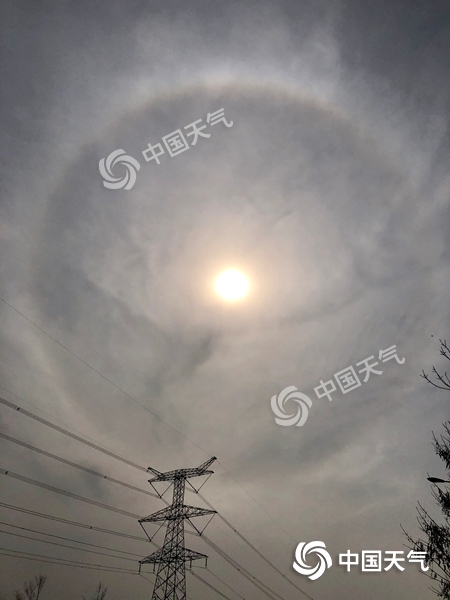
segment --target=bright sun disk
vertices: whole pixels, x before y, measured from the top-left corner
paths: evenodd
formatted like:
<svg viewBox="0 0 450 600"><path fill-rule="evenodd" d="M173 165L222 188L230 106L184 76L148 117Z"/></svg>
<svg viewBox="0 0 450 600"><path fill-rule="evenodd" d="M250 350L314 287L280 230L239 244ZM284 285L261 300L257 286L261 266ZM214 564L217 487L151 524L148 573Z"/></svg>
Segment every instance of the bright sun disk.
<svg viewBox="0 0 450 600"><path fill-rule="evenodd" d="M249 287L248 279L240 272L236 270L231 269L222 273L216 280L216 290L221 297L225 300L234 301L242 298L247 294Z"/></svg>

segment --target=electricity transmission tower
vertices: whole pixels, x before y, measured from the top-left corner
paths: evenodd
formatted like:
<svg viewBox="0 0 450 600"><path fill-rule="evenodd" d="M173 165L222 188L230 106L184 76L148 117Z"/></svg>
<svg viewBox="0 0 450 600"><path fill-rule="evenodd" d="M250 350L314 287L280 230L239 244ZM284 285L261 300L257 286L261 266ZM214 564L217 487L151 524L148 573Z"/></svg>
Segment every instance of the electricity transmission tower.
<svg viewBox="0 0 450 600"><path fill-rule="evenodd" d="M207 468L216 460L215 456L196 468L182 469L162 473L150 467L149 470L156 476L148 481L161 499L164 494L159 493L152 483L166 481L173 482L174 487L172 504L138 521L151 541L150 537L141 523L150 522L155 523L168 521L163 547L140 561L139 572L143 564L152 564L157 567L157 574L153 592L152 600L186 600L186 575L185 570L187 561L192 568L192 561L203 558L205 559L205 568L207 563L207 556L192 550L185 548L184 531L184 520L188 520L200 536L213 517L216 511L185 505L184 500L185 484L188 483L197 494L198 492L188 480L194 477L208 475L208 479L214 473ZM212 515L205 527L200 532L191 521L191 517Z"/></svg>

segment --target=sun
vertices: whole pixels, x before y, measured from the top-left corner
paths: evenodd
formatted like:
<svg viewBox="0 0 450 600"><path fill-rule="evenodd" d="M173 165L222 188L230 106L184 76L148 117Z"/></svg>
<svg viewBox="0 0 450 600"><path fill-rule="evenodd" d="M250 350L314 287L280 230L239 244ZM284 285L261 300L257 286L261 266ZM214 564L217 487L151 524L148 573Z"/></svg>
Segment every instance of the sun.
<svg viewBox="0 0 450 600"><path fill-rule="evenodd" d="M249 288L249 283L247 278L240 272L234 269L230 269L225 271L217 278L215 287L217 292L224 300L231 301L236 301L241 299L247 295Z"/></svg>

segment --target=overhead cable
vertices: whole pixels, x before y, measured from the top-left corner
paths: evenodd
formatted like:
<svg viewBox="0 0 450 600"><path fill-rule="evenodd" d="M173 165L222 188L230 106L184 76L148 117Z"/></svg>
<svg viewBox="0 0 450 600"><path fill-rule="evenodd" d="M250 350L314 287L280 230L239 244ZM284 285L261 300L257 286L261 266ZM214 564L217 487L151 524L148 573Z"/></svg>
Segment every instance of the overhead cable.
<svg viewBox="0 0 450 600"><path fill-rule="evenodd" d="M45 419L36 415L1 397L0 398L0 403L19 412L24 415L53 429L92 448L126 464L142 471L147 472L146 468L126 459L121 456L102 447L57 425L56 425Z"/></svg>
<svg viewBox="0 0 450 600"><path fill-rule="evenodd" d="M138 554L114 548L107 547L90 543L83 541L56 535L25 527L1 521L0 520L0 525L7 526L16 529L33 533L44 536L71 542L96 548L113 551L119 553L137 557L141 557L142 553Z"/></svg>
<svg viewBox="0 0 450 600"><path fill-rule="evenodd" d="M114 567L107 565L93 565L89 563L85 563L76 561L69 561L61 559L57 557L49 557L42 555L13 550L2 548L0 548L0 554L16 558L22 558L30 560L34 560L40 562L62 565L63 566L74 566L81 568L105 571L127 574L138 575L138 572Z"/></svg>
<svg viewBox="0 0 450 600"><path fill-rule="evenodd" d="M2 298L0 296L0 300L10 308L25 319L45 335L51 339L57 344L64 349L107 382L114 386L114 387L128 398L137 404L167 426L199 449L204 453L211 456L211 454L178 430L146 406L140 402L121 388L111 380L96 369L67 347L52 336L17 309Z"/></svg>
<svg viewBox="0 0 450 600"><path fill-rule="evenodd" d="M117 559L129 561L137 563L137 560L125 557L118 556L111 554L90 550L89 549L70 546L56 542L53 542L48 540L44 540L34 537L16 533L3 530L0 530L0 534L4 534L12 536L39 542L60 547L89 553L99 555L110 557Z"/></svg>
<svg viewBox="0 0 450 600"><path fill-rule="evenodd" d="M97 506L116 513L136 519L142 518L142 516L117 508L101 503L67 491L35 480L16 473L12 471L0 468L0 474L2 474L47 490L55 492L77 500Z"/></svg>
<svg viewBox="0 0 450 600"><path fill-rule="evenodd" d="M311 596L294 583L289 579L274 565L247 539L234 527L231 524L225 517L218 512L218 517L241 539L262 559L290 584L303 594L308 598L312 600ZM206 504L212 508L212 506L200 493L199 495Z"/></svg>
<svg viewBox="0 0 450 600"><path fill-rule="evenodd" d="M41 449L32 445L12 437L0 432L0 437L6 440L21 446L65 464L101 478L107 481L117 484L132 490L151 496L158 499L160 497L149 491L129 484L113 478L83 466Z"/></svg>
<svg viewBox="0 0 450 600"><path fill-rule="evenodd" d="M206 586L211 589L216 593L226 600L231 600L230 598L218 590L208 582L199 575L192 570L189 570L190 574L194 577L200 581Z"/></svg>
<svg viewBox="0 0 450 600"><path fill-rule="evenodd" d="M103 528L78 522L36 511L1 502L0 503L0 507L30 515L35 516L53 521L94 531L107 534L143 542L147 543L150 541L146 538Z"/></svg>

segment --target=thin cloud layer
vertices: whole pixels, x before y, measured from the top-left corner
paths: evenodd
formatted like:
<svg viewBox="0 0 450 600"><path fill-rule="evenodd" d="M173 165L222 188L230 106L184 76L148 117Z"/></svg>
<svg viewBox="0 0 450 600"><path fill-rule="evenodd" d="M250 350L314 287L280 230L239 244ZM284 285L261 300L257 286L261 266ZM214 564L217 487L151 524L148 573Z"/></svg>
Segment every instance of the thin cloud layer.
<svg viewBox="0 0 450 600"><path fill-rule="evenodd" d="M449 10L438 1L411 7L399 0L373 8L356 3L229 3L219 8L200 1L189 5L115 1L106 8L95 4L9 4L4 10L4 191L0 229L0 298L1 329L0 396L76 431L136 463L163 471L197 465L213 454L221 461L204 490L204 497L287 576L316 599L360 597L428 598L427 582L418 569L369 575L336 567L338 553L366 549L402 550L404 541L399 524L414 531L416 498L430 505L425 473L442 469L431 447L431 435L449 415L448 398L419 379L420 371L440 362L436 340L447 335L449 286L448 69L442 58L448 50ZM163 507L160 501L128 490L0 439L0 467L85 497L144 516ZM93 590L100 577L108 585L108 598L148 597L152 585L136 576L90 571L29 562L2 556L0 593L6 597L41 568L48 576L47 597L74 599ZM5 406L0 409L1 432L105 474L148 490L148 476L44 427ZM136 520L1 475L2 502L113 530L142 535ZM331 401L317 397L313 389L339 371L395 344L404 365L392 360L377 366L383 371L346 395L336 390ZM148 556L153 548L142 542L118 539L0 508L0 521ZM216 517L207 534L220 547L286 599L300 593L273 572ZM147 163L141 153L151 144L223 107L232 128L218 122L186 152ZM269 399L291 384L314 400L306 423L302 428L276 426ZM315 583L299 576L291 569L296 544L323 539L336 565ZM106 189L98 170L99 160L120 148L140 162L135 184L130 191ZM137 563L65 550L3 533L1 547L135 569ZM249 600L262 596L201 539L187 535L188 546L210 555L210 569ZM214 279L227 268L239 268L250 280L250 294L241 304L226 305L214 294ZM208 590L188 574L188 596L206 599ZM186 495L187 504L202 504L198 496Z"/></svg>

